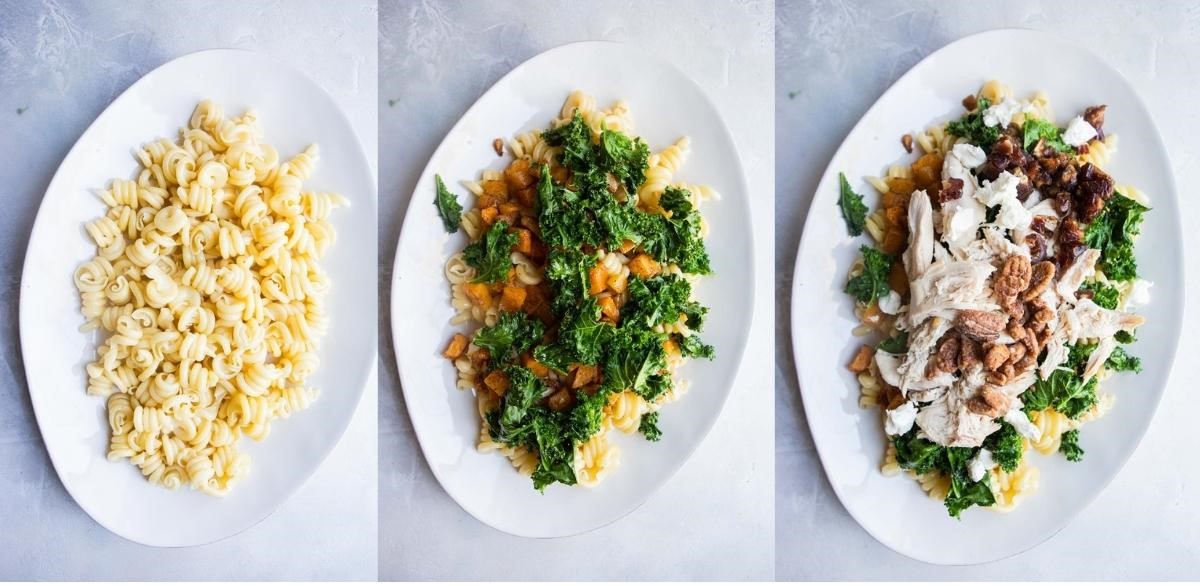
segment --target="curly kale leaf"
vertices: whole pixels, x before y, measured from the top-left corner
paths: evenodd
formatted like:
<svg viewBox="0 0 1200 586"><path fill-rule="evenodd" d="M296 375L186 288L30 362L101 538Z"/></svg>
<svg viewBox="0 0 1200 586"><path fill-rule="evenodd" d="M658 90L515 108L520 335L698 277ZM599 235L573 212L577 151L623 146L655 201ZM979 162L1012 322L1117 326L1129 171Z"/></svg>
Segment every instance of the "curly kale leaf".
<svg viewBox="0 0 1200 586"><path fill-rule="evenodd" d="M962 511L974 505L983 506L990 506L995 503L994 496L990 486L990 475L986 475L979 481L972 481L969 476L968 463L979 449L975 448L961 448L954 447L945 449L946 473L950 475L951 485L944 503L951 517L959 518Z"/></svg>
<svg viewBox="0 0 1200 586"><path fill-rule="evenodd" d="M1023 438L1011 424L1001 420L1001 428L987 437L983 446L993 453L993 459L1007 472L1015 471L1023 456Z"/></svg>
<svg viewBox="0 0 1200 586"><path fill-rule="evenodd" d="M711 269L709 256L701 236L701 218L699 212L691 205L689 191L680 188L668 187L660 196L659 206L670 213L670 217L649 213L644 221L642 247L659 262L676 264L683 272L691 274L711 274Z"/></svg>
<svg viewBox="0 0 1200 586"><path fill-rule="evenodd" d="M635 194L644 181L649 153L648 146L639 138L630 138L623 133L605 129L601 132L600 143L600 165L625 185L626 193Z"/></svg>
<svg viewBox="0 0 1200 586"><path fill-rule="evenodd" d="M989 127L984 124L984 111L991 105L989 100L979 97L977 109L966 114L956 121L950 122L946 129L950 134L964 138L969 142L988 151L999 138L1001 130L998 126L994 127Z"/></svg>
<svg viewBox="0 0 1200 586"><path fill-rule="evenodd" d="M1144 215L1150 209L1136 201L1117 192L1109 199L1101 213L1089 223L1085 231L1084 238L1087 247L1101 250L1101 258L1098 264L1108 278L1115 281L1128 281L1137 277L1137 263L1134 254L1134 238L1139 234Z"/></svg>
<svg viewBox="0 0 1200 586"><path fill-rule="evenodd" d="M1130 354L1122 347L1118 347L1110 355L1106 362L1106 366L1116 372L1129 372L1140 373L1142 369L1140 358Z"/></svg>
<svg viewBox="0 0 1200 586"><path fill-rule="evenodd" d="M623 323L637 323L646 327L652 327L677 321L681 315L690 316L698 316L697 321L701 320L706 310L697 303L691 300L691 284L685 279L676 275L666 275L644 279L636 277L629 280L628 285L629 299L622 311Z"/></svg>
<svg viewBox="0 0 1200 586"><path fill-rule="evenodd" d="M503 364L514 360L517 355L531 348L540 342L545 332L545 328L542 322L521 312L501 312L495 325L480 328L474 336L473 341L475 345L488 351L493 365Z"/></svg>
<svg viewBox="0 0 1200 586"><path fill-rule="evenodd" d="M554 297L551 304L554 311L560 316L577 307L579 303L589 296L588 272L597 262L596 255L573 250L555 250L548 252L545 275L554 290Z"/></svg>
<svg viewBox="0 0 1200 586"><path fill-rule="evenodd" d="M899 332L894 336L884 340L877 344L877 350L893 354L902 354L907 352L908 342L908 332Z"/></svg>
<svg viewBox="0 0 1200 586"><path fill-rule="evenodd" d="M600 320L601 311L594 298L588 298L572 311L568 311L563 317L559 326L558 340L560 345L571 352L572 362L594 364L599 361L605 344L612 336L614 329L612 325Z"/></svg>
<svg viewBox="0 0 1200 586"><path fill-rule="evenodd" d="M1109 284L1098 282L1089 282L1084 284L1080 287L1080 291L1088 291L1092 293L1092 299L1098 306L1110 309L1116 309L1120 298L1120 291L1114 286Z"/></svg>
<svg viewBox="0 0 1200 586"><path fill-rule="evenodd" d="M839 200L839 207L849 232L853 236L860 236L864 230L868 208L863 202L863 196L853 191L844 174L839 172L839 185L840 189Z"/></svg>
<svg viewBox="0 0 1200 586"><path fill-rule="evenodd" d="M1082 370L1095 346L1079 344L1071 347L1067 363L1054 371L1045 379L1040 378L1027 390L1021 396L1025 412L1030 413L1050 408L1075 420L1096 403L1097 378L1093 377L1085 381L1082 376Z"/></svg>
<svg viewBox="0 0 1200 586"><path fill-rule="evenodd" d="M505 282L512 267L510 255L513 247L517 244L518 239L517 235L508 232L509 224L501 219L491 226L484 236L464 249L463 256L465 262L477 270L477 275L473 282L478 283L496 283Z"/></svg>
<svg viewBox="0 0 1200 586"><path fill-rule="evenodd" d="M600 431L603 420L603 410L608 401L609 393L601 391L590 393L580 390L576 396L576 403L569 413L567 432L571 439L578 442L585 442Z"/></svg>
<svg viewBox="0 0 1200 586"><path fill-rule="evenodd" d="M548 167L543 165L537 189L539 202L538 221L542 241L552 249L568 249L575 250L585 245L596 247L602 243L600 227L589 211L590 202L585 202L577 193L555 184Z"/></svg>
<svg viewBox="0 0 1200 586"><path fill-rule="evenodd" d="M1067 460L1073 462L1077 462L1081 461L1085 451L1079 444L1079 429L1073 429L1066 432L1062 435L1059 451L1064 454Z"/></svg>
<svg viewBox="0 0 1200 586"><path fill-rule="evenodd" d="M604 384L602 388L616 392L628 389L640 395L648 401L652 401L669 388L669 380L659 374L667 368L665 350L663 346L666 336L650 330L631 327L622 327L615 332L608 342L603 363Z"/></svg>
<svg viewBox="0 0 1200 586"><path fill-rule="evenodd" d="M944 448L931 441L919 437L914 429L905 434L891 437L892 441L897 453L897 462L904 470L911 470L918 475L926 473L937 468L940 460L944 455Z"/></svg>
<svg viewBox="0 0 1200 586"><path fill-rule="evenodd" d="M1061 139L1061 130L1051 122L1034 118L1027 118L1022 128L1024 149L1031 152L1039 140L1044 140L1046 146L1053 148L1056 152L1066 154L1074 154L1076 150Z"/></svg>
<svg viewBox="0 0 1200 586"><path fill-rule="evenodd" d="M458 203L456 195L448 190L444 184L440 175L435 175L435 180L436 192L434 202L446 232L453 233L459 229L461 222L462 206Z"/></svg>
<svg viewBox="0 0 1200 586"><path fill-rule="evenodd" d="M596 158L593 148L591 130L581 114L577 110L573 115L571 121L556 128L543 132L542 137L549 146L562 147L560 162L566 167L575 172L585 172L595 165Z"/></svg>
<svg viewBox="0 0 1200 586"><path fill-rule="evenodd" d="M658 411L643 415L639 424L638 431L648 440L654 442L660 441L662 436L662 432L658 425L659 419L659 413Z"/></svg>
<svg viewBox="0 0 1200 586"><path fill-rule="evenodd" d="M846 286L845 291L862 303L869 304L879 298L887 296L890 290L888 282L888 276L891 265L891 259L888 255L877 249L864 244L860 249L863 256L864 267L862 273L850 279Z"/></svg>
<svg viewBox="0 0 1200 586"><path fill-rule="evenodd" d="M704 343L696 333L685 337L677 334L673 336L680 349L682 357L699 357L712 360L715 356L715 350L713 346Z"/></svg>

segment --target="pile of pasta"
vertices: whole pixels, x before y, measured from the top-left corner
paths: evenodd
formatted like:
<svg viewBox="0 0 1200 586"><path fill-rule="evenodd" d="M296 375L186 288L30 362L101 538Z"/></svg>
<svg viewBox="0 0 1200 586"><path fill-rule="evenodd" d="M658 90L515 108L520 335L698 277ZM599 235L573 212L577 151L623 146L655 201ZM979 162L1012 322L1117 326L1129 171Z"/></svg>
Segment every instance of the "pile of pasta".
<svg viewBox="0 0 1200 586"><path fill-rule="evenodd" d="M318 342L329 325L324 303L331 283L318 262L336 237L328 218L333 209L347 203L340 195L302 190L319 157L316 144L282 163L276 150L264 141L258 117L253 111L228 119L220 106L206 99L197 106L178 140L159 139L135 150L141 168L136 181L116 179L99 195L108 213L84 226L97 247L97 255L74 273L85 323L80 330L101 332L95 361L86 366L88 394L106 398L111 437L108 459L129 459L151 483L173 489L185 486L213 495L225 495L249 470L249 457L237 450L240 437L266 438L272 421L308 407L318 394L304 382L318 367Z"/></svg>

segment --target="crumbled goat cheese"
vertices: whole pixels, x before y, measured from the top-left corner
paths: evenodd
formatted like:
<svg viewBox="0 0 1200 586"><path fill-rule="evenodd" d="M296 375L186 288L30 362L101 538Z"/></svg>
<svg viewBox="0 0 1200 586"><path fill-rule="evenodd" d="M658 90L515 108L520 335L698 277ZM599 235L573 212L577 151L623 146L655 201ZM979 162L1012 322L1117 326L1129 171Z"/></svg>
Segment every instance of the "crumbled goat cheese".
<svg viewBox="0 0 1200 586"><path fill-rule="evenodd" d="M885 432L890 436L902 435L910 431L915 422L918 410L915 403L909 401L894 409L886 411Z"/></svg>
<svg viewBox="0 0 1200 586"><path fill-rule="evenodd" d="M1069 145L1077 147L1087 143L1093 138L1098 136L1097 130L1093 127L1080 116L1076 116L1069 123L1062 135L1063 141Z"/></svg>
<svg viewBox="0 0 1200 586"><path fill-rule="evenodd" d="M968 466L969 476L973 482L979 482L996 464L989 449L983 448L969 461Z"/></svg>

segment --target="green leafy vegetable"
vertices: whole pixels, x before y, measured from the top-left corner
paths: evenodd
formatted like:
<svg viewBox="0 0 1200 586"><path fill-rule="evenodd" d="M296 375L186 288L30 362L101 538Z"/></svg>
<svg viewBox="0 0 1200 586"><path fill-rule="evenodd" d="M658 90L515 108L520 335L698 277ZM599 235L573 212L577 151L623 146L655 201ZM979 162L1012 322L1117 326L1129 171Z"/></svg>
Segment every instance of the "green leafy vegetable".
<svg viewBox="0 0 1200 586"><path fill-rule="evenodd" d="M998 140L1001 130L998 126L994 127L989 127L984 124L983 115L985 110L991 105L989 100L979 97L977 109L966 114L956 121L949 123L947 130L950 134L967 139L968 142L987 150Z"/></svg>
<svg viewBox="0 0 1200 586"><path fill-rule="evenodd" d="M495 325L480 328L474 337L473 344L488 351L494 365L514 360L516 356L540 342L544 332L544 324L522 312L501 312Z"/></svg>
<svg viewBox="0 0 1200 586"><path fill-rule="evenodd" d="M1087 247L1101 250L1101 258L1098 265L1108 278L1115 281L1128 281L1137 277L1137 263L1134 254L1134 239L1139 233L1144 214L1149 208L1119 193L1114 193L1098 216L1086 227L1084 238Z"/></svg>
<svg viewBox="0 0 1200 586"><path fill-rule="evenodd" d="M506 221L500 220L493 224L481 239L465 247L463 254L463 260L469 265L477 269L477 275L473 282L478 283L494 283L505 282L512 267L510 255L513 247L517 244L518 236L507 231L509 227Z"/></svg>
<svg viewBox="0 0 1200 586"><path fill-rule="evenodd" d="M1054 149L1058 153L1075 154L1075 149L1063 141L1061 137L1061 130L1049 121L1033 118L1026 118L1023 127L1023 148L1031 152L1039 140L1045 140L1045 145Z"/></svg>
<svg viewBox="0 0 1200 586"><path fill-rule="evenodd" d="M594 298L587 298L581 305L565 314L560 322L558 339L560 344L571 352L572 362L595 364L600 360L604 343L612 336L613 325L600 321L601 311Z"/></svg>
<svg viewBox="0 0 1200 586"><path fill-rule="evenodd" d="M666 336L647 329L639 329L628 327L621 327L610 339L603 364L604 386L606 390L619 391L628 389L640 395L648 401L654 401L663 390L651 384L651 378L666 369L666 355L663 346Z"/></svg>
<svg viewBox="0 0 1200 586"><path fill-rule="evenodd" d="M1098 306L1110 309L1116 309L1120 298L1120 292L1115 286L1099 282L1084 283L1080 288L1080 291L1090 291L1092 294L1092 299Z"/></svg>
<svg viewBox="0 0 1200 586"><path fill-rule="evenodd" d="M862 273L850 279L846 286L845 291L864 304L869 304L879 298L887 296L890 290L888 283L888 276L891 265L891 258L881 251L870 246L864 245L860 248L863 257L864 267Z"/></svg>
<svg viewBox="0 0 1200 586"><path fill-rule="evenodd" d="M1129 354L1124 348L1118 346L1110 355L1106 362L1106 366L1116 372L1131 372L1140 373L1142 369L1140 358Z"/></svg>
<svg viewBox="0 0 1200 586"><path fill-rule="evenodd" d="M1081 461L1085 451L1079 444L1079 429L1073 429L1066 432L1062 435L1059 451L1064 454L1068 461L1075 462Z"/></svg>
<svg viewBox="0 0 1200 586"><path fill-rule="evenodd" d="M715 349L710 345L704 344L697 334L692 334L686 337L678 335L673 336L676 340L680 348L682 356L687 357L700 357L712 360L715 356Z"/></svg>
<svg viewBox="0 0 1200 586"><path fill-rule="evenodd" d="M461 223L462 207L458 202L456 196L446 188L440 175L435 175L436 193L434 203L447 233L455 233L459 228Z"/></svg>
<svg viewBox="0 0 1200 586"><path fill-rule="evenodd" d="M852 236L860 236L864 230L868 208L863 202L863 196L853 191L844 174L839 172L839 183L840 189L839 206L849 232Z"/></svg>
<svg viewBox="0 0 1200 586"><path fill-rule="evenodd" d="M600 144L601 150L600 160L602 165L620 181L624 184L627 193L634 194L644 181L649 153L648 146L639 138L631 139L623 133L605 129L601 134Z"/></svg>
<svg viewBox="0 0 1200 586"><path fill-rule="evenodd" d="M994 504L994 498L990 486L990 476L986 476L979 482L972 481L969 476L968 463L978 451L978 448L961 448L940 446L931 441L918 437L916 428L903 435L893 437L892 441L897 453L897 462L904 470L910 470L919 475L934 471L947 475L951 481L950 488L944 503L949 514L954 517L959 517L962 511L973 505L988 506Z"/></svg>
<svg viewBox="0 0 1200 586"><path fill-rule="evenodd" d="M1096 403L1097 378L1093 377L1085 382L1082 377L1081 372L1088 358L1094 349L1094 345L1080 345L1071 347L1067 363L1057 369L1046 379L1039 378L1032 386L1021 395L1025 412L1030 413L1050 408L1075 420Z"/></svg>
<svg viewBox="0 0 1200 586"><path fill-rule="evenodd" d="M662 436L662 431L658 426L659 416L659 412L654 412L643 415L639 424L638 430L648 441L656 442L660 440Z"/></svg>
<svg viewBox="0 0 1200 586"><path fill-rule="evenodd" d="M1023 438L1011 424L1001 420L1001 428L987 437L983 446L993 453L993 458L1002 469L1008 472L1015 471L1023 456Z"/></svg>
<svg viewBox="0 0 1200 586"><path fill-rule="evenodd" d="M893 354L902 354L907 352L908 340L908 332L898 332L895 336L881 341L877 346L877 350Z"/></svg>

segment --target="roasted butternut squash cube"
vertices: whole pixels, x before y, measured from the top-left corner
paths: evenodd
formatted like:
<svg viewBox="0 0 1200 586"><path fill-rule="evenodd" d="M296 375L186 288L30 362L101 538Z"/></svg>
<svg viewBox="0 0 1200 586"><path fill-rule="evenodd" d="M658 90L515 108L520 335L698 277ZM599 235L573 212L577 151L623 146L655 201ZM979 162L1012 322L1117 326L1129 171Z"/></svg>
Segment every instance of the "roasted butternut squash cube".
<svg viewBox="0 0 1200 586"><path fill-rule="evenodd" d="M589 294L594 296L604 291L607 285L607 272L602 264L598 263L589 270Z"/></svg>
<svg viewBox="0 0 1200 586"><path fill-rule="evenodd" d="M444 351L443 356L451 360L455 360L462 356L469 343L468 337L460 333L456 333L451 340Z"/></svg>
<svg viewBox="0 0 1200 586"><path fill-rule="evenodd" d="M512 286L506 285L503 289L500 301L500 308L505 311L520 311L524 304L527 295L525 287L521 286Z"/></svg>
<svg viewBox="0 0 1200 586"><path fill-rule="evenodd" d="M609 321L611 323L616 324L619 317L619 311L612 297L601 297L598 302L602 315L602 319Z"/></svg>
<svg viewBox="0 0 1200 586"><path fill-rule="evenodd" d="M628 266L631 273L640 278L644 279L648 279L656 275L660 272L661 268L660 264L647 254L639 254L629 261Z"/></svg>
<svg viewBox="0 0 1200 586"><path fill-rule="evenodd" d="M874 356L874 351L870 346L862 345L857 352L849 364L848 369L855 373L860 373L866 371L869 367L870 363Z"/></svg>
<svg viewBox="0 0 1200 586"><path fill-rule="evenodd" d="M581 388L595 381L598 375L598 369L595 365L580 364L574 366L568 379L569 388L576 389Z"/></svg>
<svg viewBox="0 0 1200 586"><path fill-rule="evenodd" d="M463 285L465 295L475 306L483 308L491 307L492 303L492 297L491 292L486 284L478 283L468 283Z"/></svg>
<svg viewBox="0 0 1200 586"><path fill-rule="evenodd" d="M548 376L550 371L549 367L539 362L530 353L526 353L521 355L521 364L532 372L536 376L540 378Z"/></svg>
<svg viewBox="0 0 1200 586"><path fill-rule="evenodd" d="M492 392L497 395L502 396L508 390L510 382L508 378L503 372L497 370L489 373L484 379L484 385Z"/></svg>

